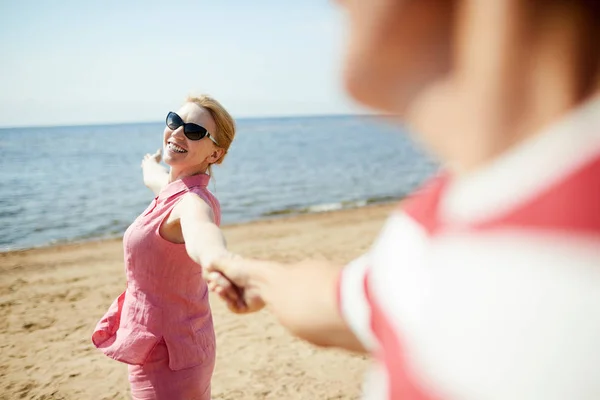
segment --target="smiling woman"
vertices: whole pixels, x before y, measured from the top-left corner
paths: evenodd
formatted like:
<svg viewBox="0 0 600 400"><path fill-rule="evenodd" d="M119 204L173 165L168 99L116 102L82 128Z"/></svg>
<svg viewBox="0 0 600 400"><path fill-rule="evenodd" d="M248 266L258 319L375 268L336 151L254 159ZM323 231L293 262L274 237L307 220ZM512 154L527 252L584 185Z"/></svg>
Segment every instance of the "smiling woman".
<svg viewBox="0 0 600 400"><path fill-rule="evenodd" d="M92 336L93 343L108 356L129 365L129 376L132 398L137 399L210 399L210 384L215 358L215 339L206 283L202 277L202 265L207 265L217 257L230 257L219 227L221 218L219 202L207 188L211 164L221 163L235 135L235 125L233 119L221 104L208 96L190 98L176 113L169 112L163 136L164 160L170 167L169 171L159 166L160 153L146 157L143 163L145 182L157 196L144 212L133 222L124 235L125 262L127 277L127 290L118 297L98 324Z"/></svg>
<svg viewBox="0 0 600 400"><path fill-rule="evenodd" d="M170 112L167 116L166 126L164 134L165 139L163 144L165 153L164 159L166 163L172 167L171 174L171 179L177 178L173 174L173 166L178 164L181 159L171 157L172 153L184 154L193 150L195 154L185 158L192 162L199 157L205 160L196 167L211 173L211 164L221 164L235 136L235 124L232 117L219 102L207 95L202 95L197 97L189 97L183 107L176 113ZM191 144L191 148L185 146L182 136L188 139L187 143ZM203 140L206 136L212 141L212 145ZM198 146L192 146L198 140Z"/></svg>

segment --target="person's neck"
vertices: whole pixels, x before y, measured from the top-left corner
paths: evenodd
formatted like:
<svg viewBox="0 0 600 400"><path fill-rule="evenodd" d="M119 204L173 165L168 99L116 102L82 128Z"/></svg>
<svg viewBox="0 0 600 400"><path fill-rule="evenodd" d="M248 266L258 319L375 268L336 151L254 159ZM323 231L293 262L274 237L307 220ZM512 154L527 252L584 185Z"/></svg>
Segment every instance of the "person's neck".
<svg viewBox="0 0 600 400"><path fill-rule="evenodd" d="M446 143L443 156L458 173L464 173L479 168L510 149L538 133L590 98L600 95L600 71L587 68L591 57L597 58L597 53L582 45L582 36L590 32L577 24L585 22L564 18L564 9L546 9L543 16L533 20L531 10L523 10L523 2L472 2L459 13L461 31L457 33L455 94L463 101L458 102L458 130L449 135L452 143Z"/></svg>
<svg viewBox="0 0 600 400"><path fill-rule="evenodd" d="M200 167L184 169L180 169L175 167L171 167L169 174L169 183L173 182L177 180L182 179L187 177L201 174L205 174L207 170L207 167Z"/></svg>

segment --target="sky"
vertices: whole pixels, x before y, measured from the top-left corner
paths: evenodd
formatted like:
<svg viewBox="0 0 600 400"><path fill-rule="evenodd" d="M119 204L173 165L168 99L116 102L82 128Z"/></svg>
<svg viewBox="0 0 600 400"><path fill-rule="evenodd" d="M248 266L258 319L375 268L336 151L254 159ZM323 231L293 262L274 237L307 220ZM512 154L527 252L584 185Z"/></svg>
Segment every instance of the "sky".
<svg viewBox="0 0 600 400"><path fill-rule="evenodd" d="M363 112L343 91L340 74L345 24L342 11L330 0L108 0L98 1L0 0L0 127L160 121L169 110L177 109L188 94L208 93L220 100L236 118L351 113Z"/></svg>

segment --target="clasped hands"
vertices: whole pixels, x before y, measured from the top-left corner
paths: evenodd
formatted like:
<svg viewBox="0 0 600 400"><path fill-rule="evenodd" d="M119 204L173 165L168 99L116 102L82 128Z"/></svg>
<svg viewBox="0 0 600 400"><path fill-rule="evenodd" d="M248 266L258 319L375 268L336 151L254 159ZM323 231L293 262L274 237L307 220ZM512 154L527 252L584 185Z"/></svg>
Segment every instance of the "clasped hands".
<svg viewBox="0 0 600 400"><path fill-rule="evenodd" d="M265 304L260 294L258 286L255 283L255 275L257 271L263 263L259 261L245 259L238 255L230 252L226 252L206 261L203 265L203 276L207 283L209 289L219 295L226 303L228 307L232 312L241 314L255 312L263 308Z"/></svg>

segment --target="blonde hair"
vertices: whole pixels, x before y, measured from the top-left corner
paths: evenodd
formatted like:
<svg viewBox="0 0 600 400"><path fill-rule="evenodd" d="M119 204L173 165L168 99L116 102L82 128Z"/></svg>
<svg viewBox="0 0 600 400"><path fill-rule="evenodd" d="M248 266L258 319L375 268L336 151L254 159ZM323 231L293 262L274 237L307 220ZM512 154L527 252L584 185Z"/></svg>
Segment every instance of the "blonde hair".
<svg viewBox="0 0 600 400"><path fill-rule="evenodd" d="M223 155L213 164L221 164L228 152L230 146L235 136L236 130L235 122L233 118L225 108L215 99L208 95L203 94L198 96L189 96L186 100L186 102L193 103L209 111L216 125L216 132L209 132L215 139L218 144L218 147L224 150ZM208 166L208 174L212 175L211 165Z"/></svg>

